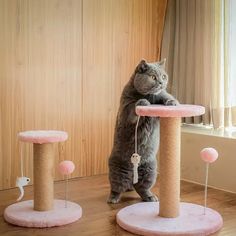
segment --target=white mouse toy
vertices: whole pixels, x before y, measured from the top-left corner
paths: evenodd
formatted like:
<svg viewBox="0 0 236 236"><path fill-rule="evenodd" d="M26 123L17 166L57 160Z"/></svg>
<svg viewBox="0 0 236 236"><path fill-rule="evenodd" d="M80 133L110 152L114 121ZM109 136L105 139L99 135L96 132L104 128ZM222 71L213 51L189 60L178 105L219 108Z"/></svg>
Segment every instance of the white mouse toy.
<svg viewBox="0 0 236 236"><path fill-rule="evenodd" d="M28 185L29 181L30 183L30 178L26 177L17 177L16 182L16 188L17 186L20 190L20 195L17 200L18 201L19 201L23 198L24 194L24 189L23 187L27 185Z"/></svg>

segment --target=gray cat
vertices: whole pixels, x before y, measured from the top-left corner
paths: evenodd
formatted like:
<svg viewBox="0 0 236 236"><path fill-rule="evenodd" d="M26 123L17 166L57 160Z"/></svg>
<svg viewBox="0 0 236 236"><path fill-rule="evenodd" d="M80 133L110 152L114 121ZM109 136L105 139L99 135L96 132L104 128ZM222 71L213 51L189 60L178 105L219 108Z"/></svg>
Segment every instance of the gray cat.
<svg viewBox="0 0 236 236"><path fill-rule="evenodd" d="M165 64L165 60L160 62L152 63L148 63L144 60L141 60L123 91L121 96L119 109L116 122L113 148L109 160L109 177L111 188L110 196L107 201L109 203L118 203L122 192L128 191L134 188L143 201L157 201L156 197L150 190L155 183L157 172L156 170L157 166L156 156L159 145L159 118L144 117L140 117L138 129L138 134L137 138L138 144L138 153L141 157L138 169L138 183L133 185L133 165L130 160L133 153L135 140L134 141L135 128L137 120L137 116L135 112L135 107L138 105L146 106L152 104L177 105L178 101L171 95L166 92L166 89L168 81L168 76L164 69Z"/></svg>

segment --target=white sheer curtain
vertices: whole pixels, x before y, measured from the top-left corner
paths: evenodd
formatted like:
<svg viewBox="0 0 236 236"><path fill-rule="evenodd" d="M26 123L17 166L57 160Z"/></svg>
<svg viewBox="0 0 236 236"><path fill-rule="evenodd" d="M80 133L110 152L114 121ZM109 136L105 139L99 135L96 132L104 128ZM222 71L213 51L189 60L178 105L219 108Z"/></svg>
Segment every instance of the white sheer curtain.
<svg viewBox="0 0 236 236"><path fill-rule="evenodd" d="M236 126L236 1L234 0L229 0L229 5L227 10L229 13L229 43L228 47L229 51L228 55L229 57L228 64L229 70L228 68L229 74L228 73L229 80L229 93L228 97L229 107L231 107L231 115L232 125Z"/></svg>
<svg viewBox="0 0 236 236"><path fill-rule="evenodd" d="M214 3L214 45L213 57L214 59L212 68L213 70L212 87L213 91L211 100L212 112L212 118L214 127L230 127L236 124L236 19L235 15L236 9L236 0L215 0Z"/></svg>

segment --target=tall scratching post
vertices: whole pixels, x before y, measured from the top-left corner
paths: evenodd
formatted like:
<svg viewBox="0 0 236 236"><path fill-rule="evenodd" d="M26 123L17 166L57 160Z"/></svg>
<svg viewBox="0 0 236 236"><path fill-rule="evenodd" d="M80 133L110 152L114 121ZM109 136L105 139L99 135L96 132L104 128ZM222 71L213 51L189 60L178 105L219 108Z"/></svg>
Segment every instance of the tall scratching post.
<svg viewBox="0 0 236 236"><path fill-rule="evenodd" d="M164 105L152 105L148 106L139 106L135 109L138 116L160 117L160 160L159 164L160 174L160 194L159 198L160 202L152 202L138 203L124 208L117 213L117 223L126 230L139 235L165 236L168 235L204 236L209 235L217 231L221 228L223 223L222 218L219 213L209 208L206 209L206 215L203 214L203 206L195 204L180 202L180 139L181 131L180 127L181 123L181 117L190 117L204 114L205 110L204 107L193 105L163 106Z"/></svg>
<svg viewBox="0 0 236 236"><path fill-rule="evenodd" d="M34 176L34 210L41 211L48 211L53 209L54 196L53 185L54 180L53 179L54 158L53 145L52 143L40 144L36 144L36 142L33 146L34 158L33 162Z"/></svg>
<svg viewBox="0 0 236 236"><path fill-rule="evenodd" d="M169 117L165 118L160 118L160 138L161 136L160 143L160 197L159 195L160 203L160 210L159 215L162 217L173 218L179 216L180 194L180 130L181 118L177 117Z"/></svg>

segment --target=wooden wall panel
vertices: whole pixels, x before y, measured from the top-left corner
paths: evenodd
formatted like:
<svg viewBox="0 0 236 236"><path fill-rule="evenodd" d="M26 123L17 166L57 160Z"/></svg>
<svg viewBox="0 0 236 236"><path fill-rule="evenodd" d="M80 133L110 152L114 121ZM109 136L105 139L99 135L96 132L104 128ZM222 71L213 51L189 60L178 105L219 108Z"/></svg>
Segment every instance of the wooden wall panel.
<svg viewBox="0 0 236 236"><path fill-rule="evenodd" d="M14 187L16 176L20 174L19 161L19 144L16 136L17 132L24 130L37 129L60 129L68 131L69 135L69 140L64 144L59 145L59 151L56 156L56 163L65 158L74 160L77 165L74 176L83 175L86 168L81 154L82 148L82 134L81 130L82 118L82 47L82 4L81 0L64 1L52 0L25 0L21 1L15 0L0 0L0 77L1 85L0 89L1 119L1 142L0 146L1 152L0 160L2 161L0 169L0 188L5 188ZM23 144L26 175L32 177L32 145ZM56 171L56 178L60 177Z"/></svg>
<svg viewBox="0 0 236 236"><path fill-rule="evenodd" d="M33 129L59 129L69 131L69 140L64 144L55 145L56 157L56 164L62 159L71 159L76 163L76 169L72 177L93 175L107 172L107 159L112 146L115 118L119 103L120 94L124 85L128 80L135 66L142 57L152 61L158 58L163 25L166 0L24 0L0 0L0 190L15 186L15 177L20 174L19 157L19 144L16 137L17 131ZM24 154L26 175L32 177L32 144L22 144ZM61 178L56 171L56 179Z"/></svg>
<svg viewBox="0 0 236 236"><path fill-rule="evenodd" d="M135 66L141 58L145 58L151 61L155 61L159 57L159 53L161 30L164 17L165 1L135 0L123 0L119 1L115 0L87 0L83 2L83 102L83 139L84 143L83 156L86 156L87 164L87 174L92 175L107 172L107 160L112 146L115 121L116 115L118 108L120 95L125 83L129 80Z"/></svg>

